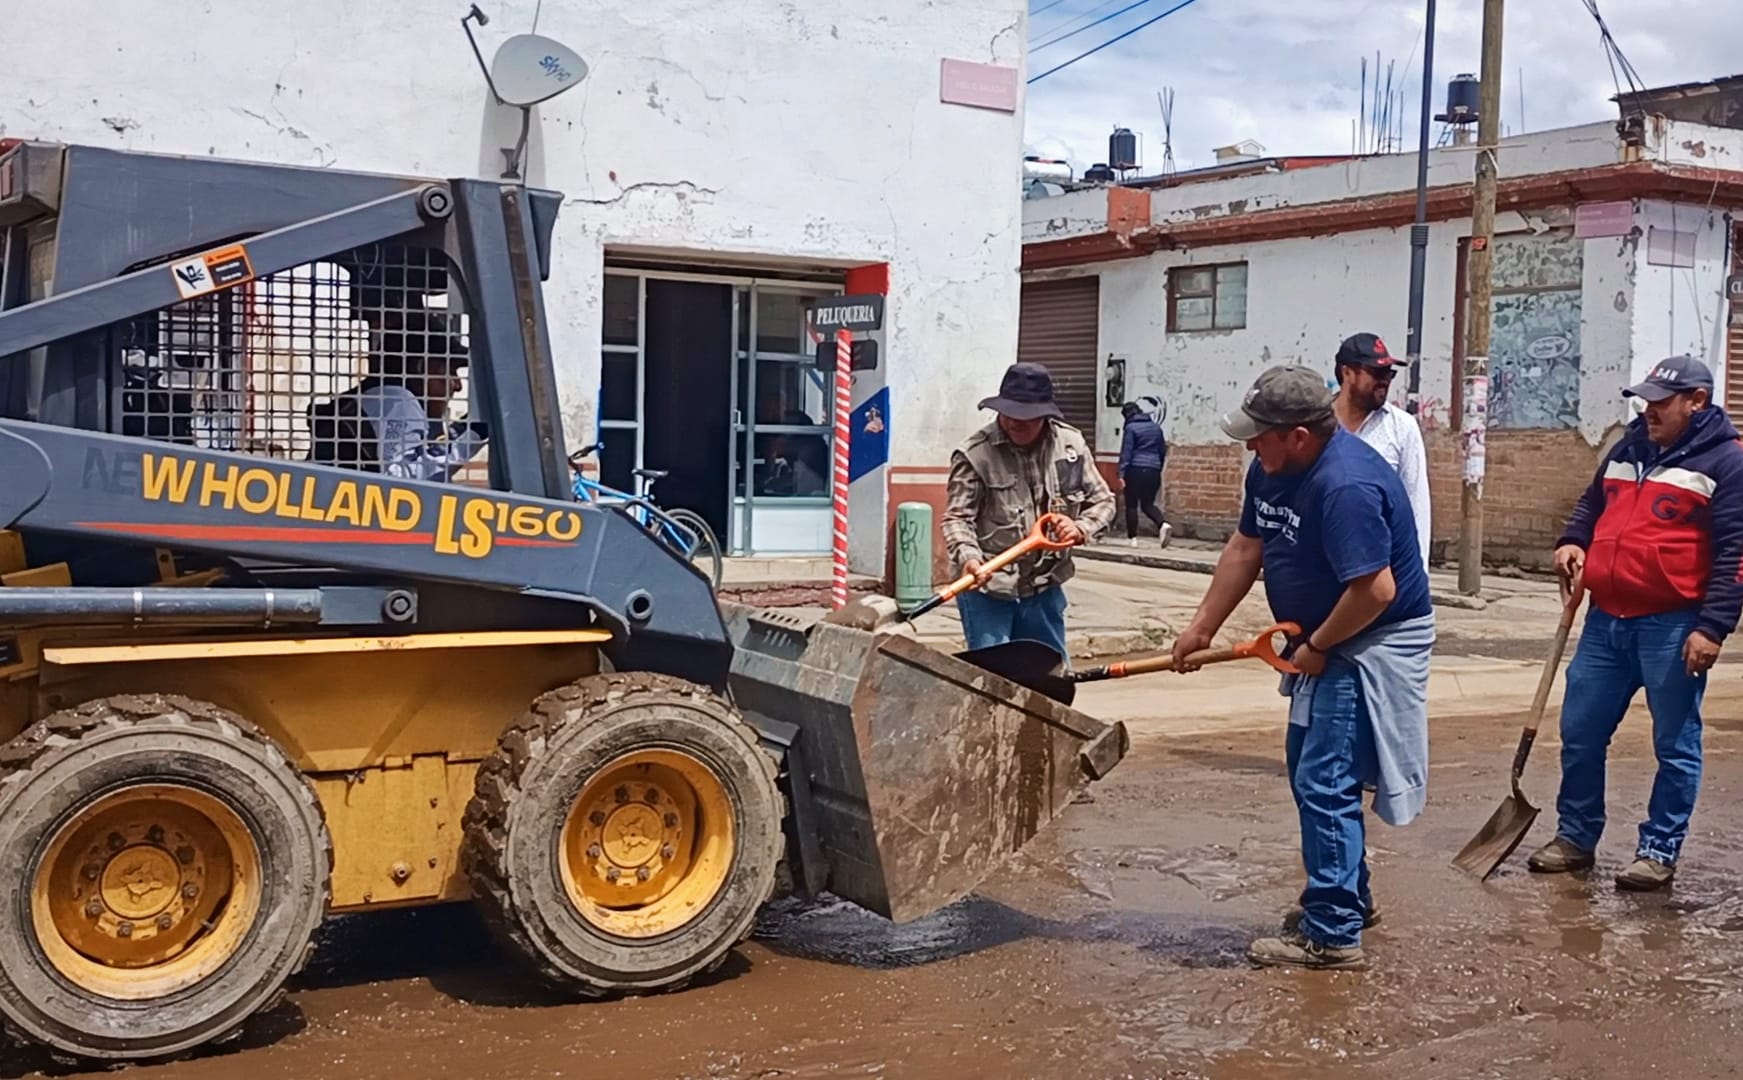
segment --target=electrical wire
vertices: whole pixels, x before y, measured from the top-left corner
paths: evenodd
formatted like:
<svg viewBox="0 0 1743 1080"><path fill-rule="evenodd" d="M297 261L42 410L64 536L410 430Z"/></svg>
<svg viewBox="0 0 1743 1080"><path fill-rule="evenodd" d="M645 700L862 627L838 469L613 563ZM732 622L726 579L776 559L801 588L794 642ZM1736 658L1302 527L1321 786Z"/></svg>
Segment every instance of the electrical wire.
<svg viewBox="0 0 1743 1080"><path fill-rule="evenodd" d="M1148 20L1085 52L1028 79L1026 84L1031 85L1136 33L1193 4L1197 0L1180 0L1180 2Z"/></svg>
<svg viewBox="0 0 1743 1080"><path fill-rule="evenodd" d="M1136 0L1136 1L1081 27L1042 43L1034 48L1038 49L1048 47L1062 42L1119 17L1154 1L1152 0Z"/></svg>
<svg viewBox="0 0 1743 1080"><path fill-rule="evenodd" d="M1600 40L1610 67L1614 84L1619 98L1623 96L1622 79L1626 78L1631 93L1638 94L1644 91L1644 83L1621 49L1600 11L1597 0L1580 0L1600 30Z"/></svg>
<svg viewBox="0 0 1743 1080"><path fill-rule="evenodd" d="M1103 0L1094 7L1059 21L1028 40L1028 51L1033 52L1066 39L1054 36L1069 26L1076 26L1086 19L1092 19L1122 0Z"/></svg>
<svg viewBox="0 0 1743 1080"><path fill-rule="evenodd" d="M1032 10L1028 13L1030 18L1043 13L1065 2L1065 0L1050 0L1050 2L1044 4L1040 7Z"/></svg>

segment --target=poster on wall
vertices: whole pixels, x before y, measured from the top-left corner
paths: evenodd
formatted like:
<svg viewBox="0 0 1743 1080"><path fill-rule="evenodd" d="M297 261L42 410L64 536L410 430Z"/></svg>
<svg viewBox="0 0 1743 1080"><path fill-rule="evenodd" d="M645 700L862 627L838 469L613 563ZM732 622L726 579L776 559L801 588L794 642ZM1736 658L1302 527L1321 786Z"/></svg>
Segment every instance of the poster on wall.
<svg viewBox="0 0 1743 1080"><path fill-rule="evenodd" d="M1577 290L1555 290L1497 297L1495 301L1490 355L1489 428L1505 430L1542 429L1560 430L1578 428L1581 384L1581 293Z"/></svg>

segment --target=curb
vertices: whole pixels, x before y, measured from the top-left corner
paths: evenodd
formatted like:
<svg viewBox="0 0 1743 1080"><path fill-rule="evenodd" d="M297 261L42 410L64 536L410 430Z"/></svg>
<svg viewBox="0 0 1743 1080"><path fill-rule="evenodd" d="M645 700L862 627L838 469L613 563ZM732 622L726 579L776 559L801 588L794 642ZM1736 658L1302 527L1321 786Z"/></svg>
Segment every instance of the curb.
<svg viewBox="0 0 1743 1080"><path fill-rule="evenodd" d="M1091 546L1078 549L1073 555L1092 561L1110 562L1149 568L1210 575L1215 571L1215 555L1208 559L1165 554L1161 552L1125 551ZM1489 599L1481 596L1473 597L1431 588L1430 593L1431 601L1435 606L1477 611L1487 610ZM1259 577L1261 581L1265 578L1261 570Z"/></svg>

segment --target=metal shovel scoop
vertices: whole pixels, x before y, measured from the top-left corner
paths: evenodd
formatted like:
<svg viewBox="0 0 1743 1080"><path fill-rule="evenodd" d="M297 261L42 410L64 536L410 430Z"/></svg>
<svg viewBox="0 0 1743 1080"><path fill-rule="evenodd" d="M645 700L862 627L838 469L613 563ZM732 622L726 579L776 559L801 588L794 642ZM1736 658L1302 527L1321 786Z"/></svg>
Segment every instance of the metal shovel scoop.
<svg viewBox="0 0 1743 1080"><path fill-rule="evenodd" d="M1583 590L1576 585L1564 607L1549 656L1543 668L1530 713L1523 729L1511 769L1511 792L1479 831L1452 860L1459 869L1486 879L1510 856L1528 833L1540 810L1528 801L1521 787L1521 779L1578 609L1583 599Z"/></svg>
<svg viewBox="0 0 1743 1080"><path fill-rule="evenodd" d="M1050 646L1036 641L1022 640L956 654L959 658L1069 706L1073 703L1077 684L1119 678L1173 669L1172 653L1133 661L1122 661L1070 673L1063 671L1064 659ZM1279 622L1253 638L1230 647L1201 650L1187 657L1192 664L1201 665L1257 658L1279 671L1292 673L1298 670L1280 656L1273 640L1280 633L1287 638L1301 634L1299 625Z"/></svg>

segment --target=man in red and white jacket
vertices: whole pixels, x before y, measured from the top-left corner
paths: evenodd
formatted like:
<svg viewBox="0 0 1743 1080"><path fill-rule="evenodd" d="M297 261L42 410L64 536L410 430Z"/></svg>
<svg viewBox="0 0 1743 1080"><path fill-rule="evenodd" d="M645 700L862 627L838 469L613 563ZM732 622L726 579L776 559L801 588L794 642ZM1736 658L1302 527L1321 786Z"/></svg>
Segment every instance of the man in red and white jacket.
<svg viewBox="0 0 1743 1080"><path fill-rule="evenodd" d="M1634 861L1616 879L1617 887L1646 892L1671 883L1698 793L1702 767L1701 704L1708 673L1743 610L1743 443L1724 410L1711 404L1714 377L1705 363L1685 355L1657 363L1644 381L1623 392L1646 403L1644 411L1604 461L1570 519L1554 556L1565 586L1582 583L1591 605L1569 674L1561 718L1562 764L1557 837L1528 861L1533 872L1554 873L1590 868L1605 821L1605 771L1608 743L1638 691L1645 690L1658 766Z"/></svg>

